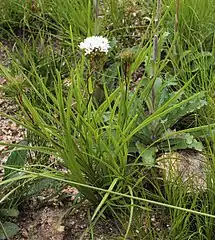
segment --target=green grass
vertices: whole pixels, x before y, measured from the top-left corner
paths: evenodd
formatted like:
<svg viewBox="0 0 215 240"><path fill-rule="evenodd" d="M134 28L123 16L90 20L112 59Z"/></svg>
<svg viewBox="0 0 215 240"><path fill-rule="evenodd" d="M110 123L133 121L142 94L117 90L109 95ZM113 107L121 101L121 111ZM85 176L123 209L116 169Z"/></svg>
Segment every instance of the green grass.
<svg viewBox="0 0 215 240"><path fill-rule="evenodd" d="M20 168L16 165L6 165L6 169L15 168L22 175L12 174L0 183L2 190L0 204L15 205L24 200L28 196L22 191L27 181L31 184L45 178L57 180L76 186L81 193L83 199L87 198L94 207L90 222L92 229L87 229L93 236L93 227L100 218L106 216L117 219L121 224L121 233L118 239L214 239L214 183L215 179L214 166L214 92L215 88L214 73L214 0L180 1L179 14L179 24L177 30L174 17L176 9L175 1L165 0L162 5L158 23L153 21L158 12L155 1L151 1L148 5L139 1L126 1L106 0L98 7L103 18L96 16L93 1L53 0L38 1L36 6L13 0L9 5L3 4L0 25L3 32L2 38L9 36L14 44L13 51L8 52L12 62L8 69L0 65L1 73L8 81L8 85L2 89L8 97L16 100L19 107L16 117L7 116L27 129L27 139L30 145L24 146L12 144L11 148L26 149L35 153L38 158L30 159ZM203 146L203 152L207 158L207 189L203 192L191 192L181 181L169 182L162 177L156 163L156 158L164 152L187 148L198 149ZM110 53L104 60L93 62L83 55L77 46L84 38L95 34L107 36L113 46ZM56 163L67 169L67 173L55 170L48 160L51 155L61 160ZM133 76L142 70L141 80L135 83ZM124 49L131 57L122 59ZM158 45L153 44L155 34L158 34ZM192 145L187 144L187 138L193 136ZM159 227L151 220L156 216ZM23 33L17 37L18 28ZM70 85L65 87L65 81ZM175 125L178 131L174 132Z"/></svg>

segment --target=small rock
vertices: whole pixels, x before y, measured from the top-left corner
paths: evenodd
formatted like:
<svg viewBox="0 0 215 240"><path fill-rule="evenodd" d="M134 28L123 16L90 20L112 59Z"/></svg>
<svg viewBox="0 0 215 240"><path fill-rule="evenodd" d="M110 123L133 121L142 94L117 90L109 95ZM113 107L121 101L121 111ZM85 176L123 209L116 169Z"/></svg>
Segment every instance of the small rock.
<svg viewBox="0 0 215 240"><path fill-rule="evenodd" d="M176 182L179 178L186 185L191 192L198 190L206 190L207 186L206 181L206 162L207 160L205 156L201 153L196 151L188 150L184 150L180 152L175 152L163 154L162 156L157 159L158 164L163 171L162 172L166 180L172 182Z"/></svg>

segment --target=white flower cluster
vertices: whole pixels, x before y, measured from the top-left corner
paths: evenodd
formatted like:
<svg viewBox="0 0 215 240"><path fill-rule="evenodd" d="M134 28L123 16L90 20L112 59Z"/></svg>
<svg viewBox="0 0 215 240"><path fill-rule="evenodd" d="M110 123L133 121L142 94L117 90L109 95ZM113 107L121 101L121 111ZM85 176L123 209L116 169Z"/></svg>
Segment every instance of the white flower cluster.
<svg viewBox="0 0 215 240"><path fill-rule="evenodd" d="M85 51L85 55L89 55L93 53L103 53L107 54L110 47L108 39L101 36L92 36L87 38L82 42L81 42L79 46L80 48L81 49Z"/></svg>

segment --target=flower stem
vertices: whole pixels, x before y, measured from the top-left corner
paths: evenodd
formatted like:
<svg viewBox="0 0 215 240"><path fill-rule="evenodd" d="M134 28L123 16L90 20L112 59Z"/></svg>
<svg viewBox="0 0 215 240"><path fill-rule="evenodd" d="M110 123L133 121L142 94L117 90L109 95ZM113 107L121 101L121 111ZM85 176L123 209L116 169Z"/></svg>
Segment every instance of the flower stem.
<svg viewBox="0 0 215 240"><path fill-rule="evenodd" d="M156 32L155 33L153 41L153 50L152 65L152 69L151 78L155 81L155 79L153 79L155 77L156 71L156 65L158 54L158 27L160 18L161 6L161 0L157 0L157 7L155 19L154 18ZM155 88L153 83L152 90L151 100L152 102L152 109L150 110L151 114L154 112L155 106Z"/></svg>
<svg viewBox="0 0 215 240"><path fill-rule="evenodd" d="M95 26L94 33L95 35L99 34L99 0L93 0L94 7L95 19Z"/></svg>
<svg viewBox="0 0 215 240"><path fill-rule="evenodd" d="M180 0L176 0L176 6L175 21L174 30L175 36L178 32L178 28L179 18L179 12ZM175 53L175 55L177 55L179 51L178 50L178 42L176 39L175 45L175 49L174 47Z"/></svg>

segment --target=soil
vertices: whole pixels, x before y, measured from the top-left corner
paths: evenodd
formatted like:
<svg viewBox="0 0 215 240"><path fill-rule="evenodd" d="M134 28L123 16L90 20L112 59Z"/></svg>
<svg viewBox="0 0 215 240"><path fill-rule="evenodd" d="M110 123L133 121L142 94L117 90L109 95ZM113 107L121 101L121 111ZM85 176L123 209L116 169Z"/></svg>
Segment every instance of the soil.
<svg viewBox="0 0 215 240"><path fill-rule="evenodd" d="M87 202L76 208L72 206L71 202L66 205L59 201L54 201L51 203L43 203L41 207L39 202L34 203L35 207L28 205L23 208L17 222L20 228L20 233L10 240L36 240L40 239L47 240L75 240L79 239L86 240L90 240L91 238L89 233L84 234L85 230L89 227L88 218L88 212L90 208L87 203ZM108 240L114 239L117 235L117 230L115 225L114 227L114 221L107 220L99 222L94 229L94 239L97 240Z"/></svg>

